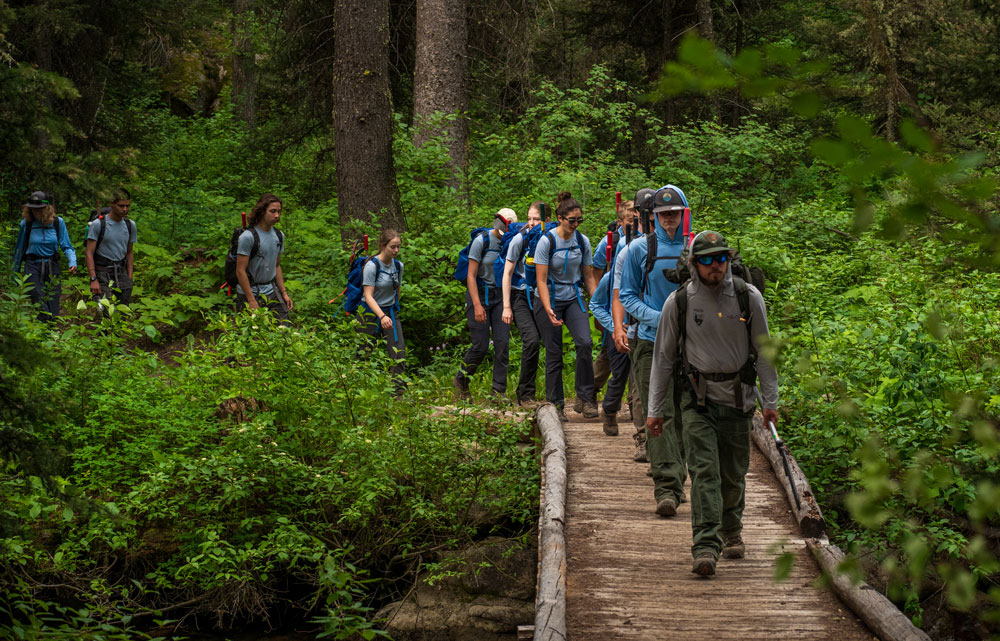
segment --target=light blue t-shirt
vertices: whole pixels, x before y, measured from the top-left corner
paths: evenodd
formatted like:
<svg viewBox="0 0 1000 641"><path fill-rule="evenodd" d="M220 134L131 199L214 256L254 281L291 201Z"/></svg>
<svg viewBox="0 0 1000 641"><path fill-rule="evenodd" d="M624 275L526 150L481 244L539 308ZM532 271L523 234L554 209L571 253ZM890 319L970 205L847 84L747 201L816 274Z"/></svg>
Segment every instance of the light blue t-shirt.
<svg viewBox="0 0 1000 641"><path fill-rule="evenodd" d="M402 273L402 262L398 263L399 267L397 271L397 260L390 260L390 264L382 263L377 255L366 262L363 271L362 286L373 286L373 298L383 312L388 313L395 302L398 289L401 285ZM365 303L365 308L369 307Z"/></svg>
<svg viewBox="0 0 1000 641"><path fill-rule="evenodd" d="M477 276L479 280L489 286L496 286L494 270L494 263L498 257L501 249L502 239L498 237L494 230L487 233L488 245L484 241L483 235L479 235L472 241L468 256L470 261L474 260L479 262Z"/></svg>
<svg viewBox="0 0 1000 641"><path fill-rule="evenodd" d="M264 232L258 225L256 229L259 239L259 247L257 252L249 261L247 267L247 275L251 282L251 288L255 295L274 297L275 293L274 283L279 255L284 252L283 235L279 236L279 232L273 228ZM238 240L237 255L250 256L253 245L253 233L248 229L242 233ZM242 289L238 284L236 293L245 295Z"/></svg>
<svg viewBox="0 0 1000 641"><path fill-rule="evenodd" d="M515 275L519 278L512 280L512 289L524 291L527 285L525 281L525 247L526 233L523 229L522 232L515 235L509 242L508 246L507 261L515 263ZM512 257L517 260L511 260Z"/></svg>
<svg viewBox="0 0 1000 641"><path fill-rule="evenodd" d="M577 298L576 283L581 279L582 265L593 265L590 240L580 232L574 232L568 240L563 240L555 229L543 235L536 247L534 258L535 265L549 265L548 279L554 282L554 293L549 293L556 301L569 300ZM550 252L551 238L555 238L555 248Z"/></svg>
<svg viewBox="0 0 1000 641"><path fill-rule="evenodd" d="M116 221L108 214L103 219L99 218L89 222L87 240L97 241L101 229L102 219L106 224L105 233L100 245L95 254L107 261L116 262L123 261L127 255L128 247L137 241L137 230L134 221L124 218L120 221Z"/></svg>

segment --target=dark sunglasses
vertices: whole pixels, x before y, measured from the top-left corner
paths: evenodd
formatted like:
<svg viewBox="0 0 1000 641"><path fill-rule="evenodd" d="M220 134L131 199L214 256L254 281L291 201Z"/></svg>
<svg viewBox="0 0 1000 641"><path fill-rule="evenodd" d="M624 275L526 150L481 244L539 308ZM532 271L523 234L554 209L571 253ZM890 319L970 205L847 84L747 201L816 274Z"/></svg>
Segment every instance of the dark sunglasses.
<svg viewBox="0 0 1000 641"><path fill-rule="evenodd" d="M719 254L702 256L696 257L696 261L701 265L708 266L715 262L721 264L725 264L728 260L728 254L724 253Z"/></svg>
<svg viewBox="0 0 1000 641"><path fill-rule="evenodd" d="M585 218L581 217L574 217L572 218L565 218L566 221L570 224L581 224Z"/></svg>

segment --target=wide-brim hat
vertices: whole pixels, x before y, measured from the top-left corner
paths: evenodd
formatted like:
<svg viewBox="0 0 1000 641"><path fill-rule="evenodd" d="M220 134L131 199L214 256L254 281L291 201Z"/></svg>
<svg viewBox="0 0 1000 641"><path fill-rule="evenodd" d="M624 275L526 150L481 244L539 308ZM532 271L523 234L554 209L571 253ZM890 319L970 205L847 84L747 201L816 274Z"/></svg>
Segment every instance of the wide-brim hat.
<svg viewBox="0 0 1000 641"><path fill-rule="evenodd" d="M43 208L51 204L48 194L41 191L36 191L30 195L25 205L30 208Z"/></svg>

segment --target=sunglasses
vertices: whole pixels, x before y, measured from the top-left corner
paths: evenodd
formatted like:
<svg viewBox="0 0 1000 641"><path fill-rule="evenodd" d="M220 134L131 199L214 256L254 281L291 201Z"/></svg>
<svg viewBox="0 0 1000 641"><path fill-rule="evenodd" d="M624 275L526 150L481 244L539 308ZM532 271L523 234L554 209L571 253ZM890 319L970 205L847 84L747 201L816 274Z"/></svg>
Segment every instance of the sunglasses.
<svg viewBox="0 0 1000 641"><path fill-rule="evenodd" d="M579 225L584 221L583 217L575 217L571 218L565 218L566 221L570 224L575 224Z"/></svg>
<svg viewBox="0 0 1000 641"><path fill-rule="evenodd" d="M728 254L724 253L719 254L702 256L696 257L696 261L701 265L708 266L715 262L719 264L725 264L728 260Z"/></svg>

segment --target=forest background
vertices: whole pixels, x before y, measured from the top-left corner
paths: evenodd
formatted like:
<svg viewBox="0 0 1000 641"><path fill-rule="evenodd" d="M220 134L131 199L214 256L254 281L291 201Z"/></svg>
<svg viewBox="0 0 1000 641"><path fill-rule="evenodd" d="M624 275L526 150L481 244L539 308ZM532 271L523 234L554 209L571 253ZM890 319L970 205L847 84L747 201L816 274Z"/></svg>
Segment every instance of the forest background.
<svg viewBox="0 0 1000 641"><path fill-rule="evenodd" d="M1000 229L996 190L1000 153L1000 5L993 0L864 1L580 0L576 2L172 0L0 2L0 199L7 213L0 239L11 256L21 204L34 189L51 192L79 251L89 212L121 184L129 187L140 240L136 247L136 302L96 325L83 278L65 281L64 319L52 329L35 323L19 277L3 281L0 356L0 637L128 638L174 630L177 621L220 628L309 624L336 638L379 635L374 609L407 593L419 573L453 574L446 551L493 534L529 542L537 513L537 465L514 425L430 419L430 406L444 401L466 335L461 285L449 278L459 249L502 206L518 210L567 189L584 202L584 230L595 243L614 216L614 194L675 182L691 200L696 229L715 228L739 244L747 262L763 267L781 386L783 433L814 484L835 541L855 553L852 564L936 639L988 638L1000 631L1000 438ZM335 314L352 241L385 225L403 230L403 321L407 331L409 390L396 402L379 355L359 359L350 321ZM218 288L228 236L261 192L282 196L286 283L296 305L292 330L274 327L266 317L232 317L229 300Z"/></svg>

